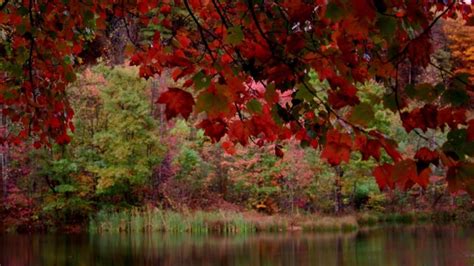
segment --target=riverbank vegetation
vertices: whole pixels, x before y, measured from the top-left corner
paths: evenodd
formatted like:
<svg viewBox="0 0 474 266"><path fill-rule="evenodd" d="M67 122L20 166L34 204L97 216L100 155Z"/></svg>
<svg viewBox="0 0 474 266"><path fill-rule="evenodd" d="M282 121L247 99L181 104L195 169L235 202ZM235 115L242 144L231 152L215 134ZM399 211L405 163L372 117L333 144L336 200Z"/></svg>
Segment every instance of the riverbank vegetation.
<svg viewBox="0 0 474 266"><path fill-rule="evenodd" d="M75 130L71 144L64 146L57 145L49 149L30 149L26 145L16 147L12 157L2 211L4 230L56 230L79 231L87 229L92 232L158 231L202 233L207 232L240 232L308 230L354 230L361 226L392 222L408 223L462 221L468 223L473 221L470 197L465 194L454 195L448 192L446 180L433 174L427 187L416 186L411 189L381 190L372 176L373 160L363 161L359 154L353 154L349 163L334 167L320 157L320 151L291 139L278 145L285 153L283 159L273 153L275 146L263 146L253 145L235 148L230 155L221 144L212 143L202 130L195 129L190 121L180 120L166 121L160 112L160 106L152 104L159 88L156 82L173 82L168 80L148 82L138 79L134 68L97 66L86 70L69 91L72 105L76 111ZM374 106L375 111L371 124L387 134L394 135L405 152L410 152L423 141L403 132L396 116L378 106ZM361 98L382 93L382 87L373 82L361 86Z"/></svg>

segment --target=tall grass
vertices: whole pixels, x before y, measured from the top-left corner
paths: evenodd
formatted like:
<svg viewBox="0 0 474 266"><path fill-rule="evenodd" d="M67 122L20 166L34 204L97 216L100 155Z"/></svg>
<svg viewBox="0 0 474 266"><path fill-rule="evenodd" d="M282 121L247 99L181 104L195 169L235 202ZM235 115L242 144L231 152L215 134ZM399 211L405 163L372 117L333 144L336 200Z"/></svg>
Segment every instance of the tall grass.
<svg viewBox="0 0 474 266"><path fill-rule="evenodd" d="M461 220L474 225L474 215L468 213L458 214L455 218L453 213L448 212L444 213L440 212L374 213L361 213L354 215L340 216L336 217L313 215L283 216L277 215L270 216L224 211L205 212L201 211L189 212L191 211L178 212L153 208L138 208L116 212L100 210L95 216L90 218L88 228L89 232L165 232L182 233L187 232L197 234L217 233L226 234L243 234L257 232L311 231L315 232L330 231L354 231L361 227L387 224L438 223L448 221Z"/></svg>
<svg viewBox="0 0 474 266"><path fill-rule="evenodd" d="M292 217L290 216L275 216L249 215L245 216L241 213L223 211L205 212L201 211L191 212L177 212L155 208L140 209L124 210L119 212L101 211L95 216L90 218L89 227L89 232L166 232L181 233L188 232L198 234L216 233L227 234L243 234L257 232L310 231L352 231L357 230L358 226L356 218L352 216L334 217L324 217L313 215Z"/></svg>
<svg viewBox="0 0 474 266"><path fill-rule="evenodd" d="M139 210L140 209L125 210L118 212L110 212L102 211L98 212L96 216L90 218L89 227L89 232L153 232L157 231L162 232L172 232L176 233L189 232L203 234L211 232L226 233L247 233L255 231L255 226L244 219L242 215L238 213L221 211L217 212L205 212L199 211L192 213L181 213L154 208Z"/></svg>

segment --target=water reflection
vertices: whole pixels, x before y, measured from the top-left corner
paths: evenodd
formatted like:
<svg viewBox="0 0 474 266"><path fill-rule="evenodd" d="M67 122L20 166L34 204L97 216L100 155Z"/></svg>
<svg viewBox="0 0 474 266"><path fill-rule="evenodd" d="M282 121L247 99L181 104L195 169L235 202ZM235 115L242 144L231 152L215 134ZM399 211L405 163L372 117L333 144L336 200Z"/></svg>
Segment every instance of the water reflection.
<svg viewBox="0 0 474 266"><path fill-rule="evenodd" d="M349 234L340 233L300 234L267 234L240 236L203 236L155 234L53 235L0 235L0 266L42 265L164 265L293 265L474 265L474 230L451 227L390 227Z"/></svg>

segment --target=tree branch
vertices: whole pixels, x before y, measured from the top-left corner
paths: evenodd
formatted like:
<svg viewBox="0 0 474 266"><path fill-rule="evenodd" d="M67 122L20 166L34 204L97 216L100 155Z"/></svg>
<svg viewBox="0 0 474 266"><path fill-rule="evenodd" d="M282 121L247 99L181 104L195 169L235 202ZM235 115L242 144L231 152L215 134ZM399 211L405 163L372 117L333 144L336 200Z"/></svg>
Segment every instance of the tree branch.
<svg viewBox="0 0 474 266"><path fill-rule="evenodd" d="M216 60L212 53L212 51L209 46L207 42L204 34L204 30L202 26L197 19L189 5L188 0L184 0L185 7L195 23L197 27L204 45L206 50L207 50L213 62L217 61Z"/></svg>
<svg viewBox="0 0 474 266"><path fill-rule="evenodd" d="M409 41L408 42L406 46L404 47L402 51L398 53L388 60L388 62L391 62L395 60L406 53L408 50L409 44L415 40L419 39L420 38L429 33L432 28L437 22L440 19L450 10L452 9L457 1L455 0L443 11L443 12L436 17L435 18L423 31L422 33L417 36L413 39Z"/></svg>

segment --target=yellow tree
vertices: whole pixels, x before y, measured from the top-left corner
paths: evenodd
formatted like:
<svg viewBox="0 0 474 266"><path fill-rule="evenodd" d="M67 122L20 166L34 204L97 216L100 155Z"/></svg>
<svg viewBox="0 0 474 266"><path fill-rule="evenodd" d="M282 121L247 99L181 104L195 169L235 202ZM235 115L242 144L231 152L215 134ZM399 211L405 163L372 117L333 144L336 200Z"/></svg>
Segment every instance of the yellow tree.
<svg viewBox="0 0 474 266"><path fill-rule="evenodd" d="M452 57L454 62L454 72L459 73L465 73L469 74L469 79L474 82L474 26L465 25L465 22L458 20L453 20L449 19L444 24L444 29L447 35L451 52Z"/></svg>

